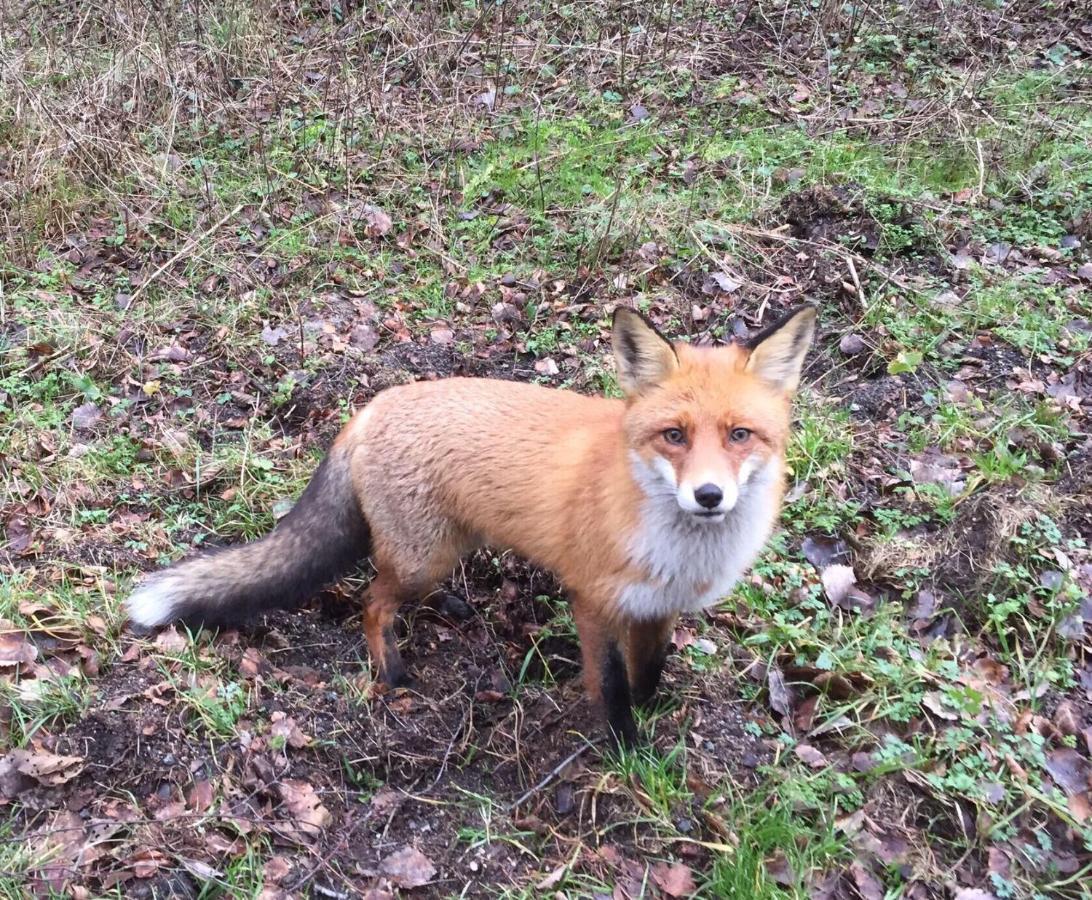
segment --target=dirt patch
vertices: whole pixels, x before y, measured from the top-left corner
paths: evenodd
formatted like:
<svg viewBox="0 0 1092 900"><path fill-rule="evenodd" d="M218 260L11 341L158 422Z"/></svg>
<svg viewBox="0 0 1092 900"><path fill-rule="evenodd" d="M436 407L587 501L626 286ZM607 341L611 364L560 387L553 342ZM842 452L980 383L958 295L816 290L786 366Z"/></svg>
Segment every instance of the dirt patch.
<svg viewBox="0 0 1092 900"><path fill-rule="evenodd" d="M538 870L538 859L520 850L518 843L580 839L610 821L635 814L627 794L604 788L601 750L586 743L602 737L600 718L585 702L578 674L578 649L571 636L540 637L557 612L534 598L557 595L555 580L510 557L497 562L481 554L469 561L466 580L458 579L409 615L402 628L404 653L416 687L388 692L372 681L354 601L336 589L296 612L272 614L249 628L203 638L209 661L222 660L228 668L189 668L177 662L169 635L152 647L130 643L122 661L98 678L92 711L50 739L50 751L85 759L83 773L63 787L25 791L17 824L29 833L46 826L66 809L80 809L83 822L109 823L111 853L88 871L91 885L123 884L131 896L197 896L199 882L179 869L134 878L129 848L158 847L175 859L204 859L213 867L227 866L251 827L271 828L273 849L292 869L281 885L288 890L376 883L385 858L403 845L423 847L440 874L422 896L446 896L458 879L465 896L482 896ZM731 697L731 678L694 683L691 672L675 658L669 663L663 693L675 709L657 731L665 752L681 740L687 746L687 771L712 785L731 772L740 785L756 784L755 768L769 760L769 748L744 729L752 711ZM292 820L291 800L303 784L329 816L329 824L313 833ZM524 835L517 843L478 845L473 837L482 827ZM704 828L700 804L673 811L682 827L699 836ZM240 692L249 698L243 718L231 719L227 701ZM615 835L621 848L650 831L642 826L628 838ZM465 600L456 593L463 584L473 586Z"/></svg>

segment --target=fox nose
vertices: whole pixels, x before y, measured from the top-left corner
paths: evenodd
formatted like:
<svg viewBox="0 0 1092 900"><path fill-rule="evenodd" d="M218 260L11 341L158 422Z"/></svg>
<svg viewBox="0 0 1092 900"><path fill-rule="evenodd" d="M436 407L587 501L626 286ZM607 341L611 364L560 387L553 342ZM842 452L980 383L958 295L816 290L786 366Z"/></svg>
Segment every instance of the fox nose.
<svg viewBox="0 0 1092 900"><path fill-rule="evenodd" d="M716 485L711 483L707 483L700 486L694 490L694 497L696 502L705 509L714 509L720 504L723 498L723 491Z"/></svg>

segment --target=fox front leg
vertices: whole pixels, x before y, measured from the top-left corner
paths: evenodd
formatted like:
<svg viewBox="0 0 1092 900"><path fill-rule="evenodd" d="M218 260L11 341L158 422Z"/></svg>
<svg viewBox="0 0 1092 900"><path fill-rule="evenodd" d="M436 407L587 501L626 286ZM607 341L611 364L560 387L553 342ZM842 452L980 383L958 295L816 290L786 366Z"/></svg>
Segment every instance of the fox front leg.
<svg viewBox="0 0 1092 900"><path fill-rule="evenodd" d="M573 604L573 612L581 647L584 684L589 697L605 714L611 738L616 745L626 748L635 746L640 741L633 714L630 682L626 667L623 643L613 629L607 627L601 618L578 601Z"/></svg>
<svg viewBox="0 0 1092 900"><path fill-rule="evenodd" d="M670 642L677 616L672 615L661 618L630 623L626 636L625 659L632 701L639 706L647 706L651 702L660 683L670 646Z"/></svg>

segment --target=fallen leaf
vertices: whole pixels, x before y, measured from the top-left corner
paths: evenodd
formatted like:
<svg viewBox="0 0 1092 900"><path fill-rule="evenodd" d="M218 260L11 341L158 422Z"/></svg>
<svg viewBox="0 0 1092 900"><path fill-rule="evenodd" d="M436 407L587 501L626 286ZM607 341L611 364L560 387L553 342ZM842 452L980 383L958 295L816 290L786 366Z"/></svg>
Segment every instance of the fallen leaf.
<svg viewBox="0 0 1092 900"><path fill-rule="evenodd" d="M786 685L781 670L776 666L771 666L767 673L767 682L771 707L777 712L786 717L791 716L793 701L791 690Z"/></svg>
<svg viewBox="0 0 1092 900"><path fill-rule="evenodd" d="M806 733L810 731L813 726L818 704L820 698L820 694L812 694L803 700L794 712L794 724L799 732Z"/></svg>
<svg viewBox="0 0 1092 900"><path fill-rule="evenodd" d="M260 336L262 341L271 346L276 346L286 337L288 333L284 328L278 327L274 328L267 324L264 324Z"/></svg>
<svg viewBox="0 0 1092 900"><path fill-rule="evenodd" d="M214 797L214 791L212 783L205 778L194 783L187 795L187 803L190 809L195 812L201 812L209 808L212 804Z"/></svg>
<svg viewBox="0 0 1092 900"><path fill-rule="evenodd" d="M37 648L27 640L20 632L5 632L0 634L0 669L29 665L37 658Z"/></svg>
<svg viewBox="0 0 1092 900"><path fill-rule="evenodd" d="M933 691L925 694L922 699L922 705L937 716L945 720L954 721L959 719L959 713L948 706L943 696L938 691Z"/></svg>
<svg viewBox="0 0 1092 900"><path fill-rule="evenodd" d="M559 374L560 370L556 362L551 357L549 357L536 361L534 365L535 371L539 374L550 376L555 376Z"/></svg>
<svg viewBox="0 0 1092 900"><path fill-rule="evenodd" d="M283 856L273 856L266 861L263 867L263 881L268 884L276 885L285 880L292 873L292 864L290 860Z"/></svg>
<svg viewBox="0 0 1092 900"><path fill-rule="evenodd" d="M794 749L794 753L806 764L812 768L820 768L825 767L828 763L827 759L823 753L812 746L808 744L798 744Z"/></svg>
<svg viewBox="0 0 1092 900"><path fill-rule="evenodd" d="M1082 617L1078 614L1073 614L1063 618L1058 624L1056 629L1058 634L1070 641L1081 641L1084 637L1085 627Z"/></svg>
<svg viewBox="0 0 1092 900"><path fill-rule="evenodd" d="M858 861L854 861L850 866L850 871L853 877L862 900L883 900L885 892L882 884L871 871Z"/></svg>
<svg viewBox="0 0 1092 900"><path fill-rule="evenodd" d="M312 785L300 780L290 779L279 783L278 789L285 808L291 816L291 823L295 831L307 837L317 836L331 821L331 814L322 804Z"/></svg>
<svg viewBox="0 0 1092 900"><path fill-rule="evenodd" d="M764 864L767 873L775 882L784 886L791 886L795 881L795 875L784 851L777 851L774 855L765 859Z"/></svg>
<svg viewBox="0 0 1092 900"><path fill-rule="evenodd" d="M834 605L840 605L848 596L850 591L856 584L855 572L851 566L836 564L826 566L821 573L821 578L825 594Z"/></svg>
<svg viewBox="0 0 1092 900"><path fill-rule="evenodd" d="M137 879L149 879L170 862L166 854L156 850L149 849L138 851L125 861L125 865L131 869Z"/></svg>
<svg viewBox="0 0 1092 900"><path fill-rule="evenodd" d="M672 639L672 643L676 649L681 650L688 646L693 645L697 639L695 630L685 626L681 625L675 628Z"/></svg>
<svg viewBox="0 0 1092 900"><path fill-rule="evenodd" d="M1054 723L1063 736L1077 736L1081 730L1080 717L1071 701L1064 700L1059 703L1054 715Z"/></svg>
<svg viewBox="0 0 1092 900"><path fill-rule="evenodd" d="M719 291L726 293L733 293L739 290L743 283L733 278L724 272L718 271L709 274L706 281L703 285L703 293L709 294L713 294Z"/></svg>
<svg viewBox="0 0 1092 900"><path fill-rule="evenodd" d="M29 853L31 859L42 861L35 865L33 881L47 883L57 895L64 895L64 887L70 883L80 863L86 836L84 824L77 813L65 810L56 814L48 824L34 832ZM40 895L40 891L29 891L24 896Z"/></svg>
<svg viewBox="0 0 1092 900"><path fill-rule="evenodd" d="M667 895L671 897L691 897L696 890L696 886L691 869L686 865L679 863L674 864L658 863L651 869L651 876L654 883Z"/></svg>
<svg viewBox="0 0 1092 900"><path fill-rule="evenodd" d="M410 889L428 884L436 874L436 868L429 858L414 847L405 846L388 856L380 863L379 872L399 887Z"/></svg>
<svg viewBox="0 0 1092 900"><path fill-rule="evenodd" d="M180 857L179 861L184 868L200 882L206 882L218 880L223 878L223 873L204 862L200 860Z"/></svg>
<svg viewBox="0 0 1092 900"><path fill-rule="evenodd" d="M452 343L454 339L454 333L452 329L442 324L431 329L430 334L430 339L433 344L440 345L446 345Z"/></svg>
<svg viewBox="0 0 1092 900"><path fill-rule="evenodd" d="M569 868L567 863L563 863L539 881L536 885L536 890L544 891L552 889L561 882Z"/></svg>
<svg viewBox="0 0 1092 900"><path fill-rule="evenodd" d="M161 822L168 822L174 819L178 818L186 813L186 806L184 802L180 801L174 801L164 805L155 811L154 816L155 820Z"/></svg>
<svg viewBox="0 0 1092 900"><path fill-rule="evenodd" d="M288 746L298 749L308 746L312 742L312 738L300 730L294 719L278 711L273 714L272 718L273 722L270 731L272 735L283 738Z"/></svg>
<svg viewBox="0 0 1092 900"><path fill-rule="evenodd" d="M88 402L79 406L73 411L71 419L73 427L79 431L92 431L102 418L102 411L96 404Z"/></svg>
<svg viewBox="0 0 1092 900"><path fill-rule="evenodd" d="M370 204L365 204L362 208L363 217L367 225L367 231L368 235L373 237L386 235L392 228L392 219L387 213L377 206Z"/></svg>
<svg viewBox="0 0 1092 900"><path fill-rule="evenodd" d="M17 771L36 780L41 784L48 786L55 786L63 784L73 779L83 770L85 762L84 757L54 755L46 752L36 752L23 749L12 750L8 757Z"/></svg>
<svg viewBox="0 0 1092 900"><path fill-rule="evenodd" d="M818 570L822 570L833 564L843 564L848 561L849 554L848 547L844 541L824 535L807 535L801 545L801 550L807 560Z"/></svg>
<svg viewBox="0 0 1092 900"><path fill-rule="evenodd" d="M988 891L977 888L963 888L956 892L953 900L997 900L994 894Z"/></svg>
<svg viewBox="0 0 1092 900"><path fill-rule="evenodd" d="M933 618L937 610L938 604L936 595L931 591L922 589L918 592L915 598L914 605L908 613L911 618L917 620Z"/></svg>
<svg viewBox="0 0 1092 900"><path fill-rule="evenodd" d="M1054 780L1068 796L1084 793L1092 786L1092 765L1077 751L1068 747L1055 750L1048 754L1045 767Z"/></svg>
<svg viewBox="0 0 1092 900"><path fill-rule="evenodd" d="M823 569L820 575L825 594L832 605L850 611L856 611L867 614L875 608L875 599L857 586L855 572L850 565L833 564Z"/></svg>
<svg viewBox="0 0 1092 900"><path fill-rule="evenodd" d="M965 487L966 481L958 458L929 449L919 457L910 461L909 469L911 477L916 484L929 484L944 487L953 497L961 494Z"/></svg>
<svg viewBox="0 0 1092 900"><path fill-rule="evenodd" d="M860 335L851 332L844 335L839 342L839 349L842 354L848 356L856 355L866 350L868 345Z"/></svg>
<svg viewBox="0 0 1092 900"><path fill-rule="evenodd" d="M982 257L983 262L989 264L998 264L1002 263L1008 258L1012 251L1012 245L1004 242L998 242L987 247Z"/></svg>
<svg viewBox="0 0 1092 900"><path fill-rule="evenodd" d="M185 649L188 645L187 639L172 625L160 631L156 637L154 643L157 649L166 652L179 652Z"/></svg>

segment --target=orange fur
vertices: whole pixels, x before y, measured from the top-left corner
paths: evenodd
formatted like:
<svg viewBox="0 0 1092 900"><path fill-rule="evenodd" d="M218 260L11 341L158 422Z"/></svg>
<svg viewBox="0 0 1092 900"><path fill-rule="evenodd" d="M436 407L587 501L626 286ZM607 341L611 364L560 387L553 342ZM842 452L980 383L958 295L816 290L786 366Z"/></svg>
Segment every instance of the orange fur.
<svg viewBox="0 0 1092 900"><path fill-rule="evenodd" d="M292 560L293 553L324 554L341 568L368 537L377 575L370 587L364 626L373 660L383 680L397 684L405 677L392 626L399 606L427 593L466 553L481 546L508 548L558 575L569 594L581 644L587 694L605 706L613 733L627 743L636 737L629 703L649 699L656 686L676 616L717 599L750 563L773 526L781 501L791 399L814 320L814 311L803 307L751 347L697 348L668 342L632 310L615 314L615 353L626 400L598 398L516 382L461 378L411 384L383 391L342 430L316 479L284 525L259 542L215 556L187 561L153 579L129 600L134 621L150 626L181 616L220 621L236 607L251 606L284 575L296 585L323 573ZM323 515L338 523L323 535ZM264 567L259 575L248 571L250 561Z"/></svg>

